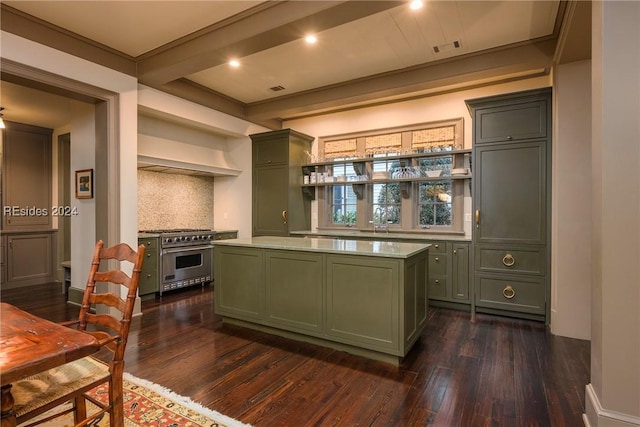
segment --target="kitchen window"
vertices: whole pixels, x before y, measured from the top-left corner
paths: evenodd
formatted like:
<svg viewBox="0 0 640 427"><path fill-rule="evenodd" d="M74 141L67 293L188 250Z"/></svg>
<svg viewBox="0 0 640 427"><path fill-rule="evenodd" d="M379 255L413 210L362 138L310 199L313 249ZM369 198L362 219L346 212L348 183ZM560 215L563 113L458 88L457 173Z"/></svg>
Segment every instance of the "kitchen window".
<svg viewBox="0 0 640 427"><path fill-rule="evenodd" d="M470 151L463 148L463 131L462 118L399 128L320 138L317 156L312 164L305 167L305 173L313 173L316 183L309 185L315 189L315 197L318 203L318 225L320 229L333 229L345 227L352 227L363 230L406 231L423 232L427 231L463 232L464 192L470 181Z"/></svg>

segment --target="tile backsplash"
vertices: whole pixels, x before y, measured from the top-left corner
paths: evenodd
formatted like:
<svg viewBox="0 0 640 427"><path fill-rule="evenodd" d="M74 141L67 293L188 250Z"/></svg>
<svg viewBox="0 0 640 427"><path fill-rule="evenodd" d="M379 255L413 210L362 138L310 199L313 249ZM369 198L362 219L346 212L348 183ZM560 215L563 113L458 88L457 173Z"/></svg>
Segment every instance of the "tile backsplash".
<svg viewBox="0 0 640 427"><path fill-rule="evenodd" d="M202 228L213 229L213 200L214 192L213 177L208 177L174 174L138 170L138 230L186 228Z"/></svg>

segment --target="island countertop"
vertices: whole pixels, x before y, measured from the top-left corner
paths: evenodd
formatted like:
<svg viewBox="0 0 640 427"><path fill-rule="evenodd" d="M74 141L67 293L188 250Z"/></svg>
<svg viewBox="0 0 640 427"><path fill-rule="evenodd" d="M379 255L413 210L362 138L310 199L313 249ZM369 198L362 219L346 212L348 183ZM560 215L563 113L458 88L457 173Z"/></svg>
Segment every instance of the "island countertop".
<svg viewBox="0 0 640 427"><path fill-rule="evenodd" d="M316 252L392 258L408 258L429 248L430 244L383 241L352 240L344 239L328 239L305 237L256 236L256 237L243 238L219 241L214 242L214 246L233 246L288 250L311 252Z"/></svg>
<svg viewBox="0 0 640 427"><path fill-rule="evenodd" d="M382 231L377 232L364 230L343 229L345 230L306 230L292 231L291 234L295 236L318 237L367 240L398 241L416 242L435 241L470 242L471 238L461 234L456 234L434 233L429 234L419 233L407 233L391 231L390 232Z"/></svg>

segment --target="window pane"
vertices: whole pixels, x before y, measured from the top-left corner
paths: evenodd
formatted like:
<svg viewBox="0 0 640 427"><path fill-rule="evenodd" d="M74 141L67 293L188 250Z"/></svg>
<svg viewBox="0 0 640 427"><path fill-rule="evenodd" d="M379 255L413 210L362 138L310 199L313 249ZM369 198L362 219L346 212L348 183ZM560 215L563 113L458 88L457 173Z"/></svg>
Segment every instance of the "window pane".
<svg viewBox="0 0 640 427"><path fill-rule="evenodd" d="M445 156L441 157L432 157L422 158L418 159L418 163L422 175L426 177L426 171L434 171L441 170L441 176L450 176L452 167L452 156Z"/></svg>
<svg viewBox="0 0 640 427"><path fill-rule="evenodd" d="M437 181L435 182L421 182L419 186L418 209L419 227L424 228L432 226L451 226L452 222L452 185L451 181Z"/></svg>
<svg viewBox="0 0 640 427"><path fill-rule="evenodd" d="M357 198L351 185L338 186L333 186L331 191L332 195L331 214L332 212L332 223L336 225L351 225L355 224L357 215Z"/></svg>
<svg viewBox="0 0 640 427"><path fill-rule="evenodd" d="M333 176L337 177L338 181L352 181L357 180L357 176L353 167L353 163L346 163L344 164L339 164L333 165L333 170L332 172ZM339 178L343 176L345 178Z"/></svg>
<svg viewBox="0 0 640 427"><path fill-rule="evenodd" d="M394 183L386 183L382 184L373 184L373 198L374 202L372 208L372 218L375 225L383 225L390 224L399 225L401 216L401 205L400 184Z"/></svg>

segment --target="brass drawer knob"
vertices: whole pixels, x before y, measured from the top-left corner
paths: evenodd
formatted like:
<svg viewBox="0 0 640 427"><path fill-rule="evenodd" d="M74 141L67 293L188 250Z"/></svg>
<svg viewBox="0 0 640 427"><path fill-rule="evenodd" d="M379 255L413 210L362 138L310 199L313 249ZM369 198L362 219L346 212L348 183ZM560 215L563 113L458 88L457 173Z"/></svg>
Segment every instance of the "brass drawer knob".
<svg viewBox="0 0 640 427"><path fill-rule="evenodd" d="M512 267L515 263L515 259L511 254L507 253L503 258L502 260L503 264L507 267Z"/></svg>
<svg viewBox="0 0 640 427"><path fill-rule="evenodd" d="M439 258L437 257L435 257L434 260L435 262L439 262Z"/></svg>
<svg viewBox="0 0 640 427"><path fill-rule="evenodd" d="M512 299L515 297L516 293L512 286L511 285L507 285L503 290L502 292L504 297L507 299Z"/></svg>

